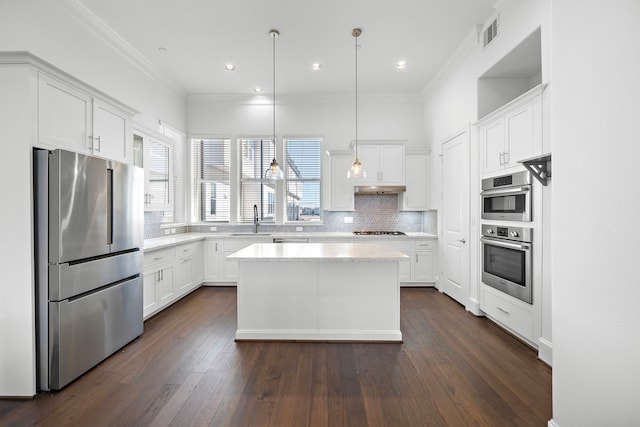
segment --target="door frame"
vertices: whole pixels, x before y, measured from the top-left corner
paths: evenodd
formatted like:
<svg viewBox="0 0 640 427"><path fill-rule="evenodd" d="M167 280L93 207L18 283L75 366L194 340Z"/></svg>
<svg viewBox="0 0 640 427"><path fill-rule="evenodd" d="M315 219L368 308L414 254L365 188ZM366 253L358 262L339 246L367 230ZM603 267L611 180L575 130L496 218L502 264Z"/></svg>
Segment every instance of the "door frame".
<svg viewBox="0 0 640 427"><path fill-rule="evenodd" d="M467 279L469 292L464 305L466 310L477 316L481 316L484 314L480 311L478 271L479 261L479 239L471 238L478 235L479 219L477 214L479 207L479 197L472 197L473 193L478 195L480 186L478 178L479 167L478 163L477 130L471 123L468 123L446 137L440 140L440 165L441 179L440 206L444 208L444 163L443 145L466 133L465 141L467 153L467 165L469 169L467 187L467 194L463 197L467 200L469 217L465 226L468 240L465 246L467 253ZM438 232L443 244L439 245L439 254L440 260L444 260L444 211L442 221L438 221ZM440 281L444 280L443 262L440 262L438 289L443 293L443 285Z"/></svg>

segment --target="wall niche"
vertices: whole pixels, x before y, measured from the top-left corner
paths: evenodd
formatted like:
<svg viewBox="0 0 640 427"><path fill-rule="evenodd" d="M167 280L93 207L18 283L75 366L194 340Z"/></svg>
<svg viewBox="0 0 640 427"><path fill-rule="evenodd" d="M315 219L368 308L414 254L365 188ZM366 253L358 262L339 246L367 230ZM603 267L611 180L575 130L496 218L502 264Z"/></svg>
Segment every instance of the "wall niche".
<svg viewBox="0 0 640 427"><path fill-rule="evenodd" d="M541 60L541 31L539 27L486 72L478 78L478 120L542 83Z"/></svg>

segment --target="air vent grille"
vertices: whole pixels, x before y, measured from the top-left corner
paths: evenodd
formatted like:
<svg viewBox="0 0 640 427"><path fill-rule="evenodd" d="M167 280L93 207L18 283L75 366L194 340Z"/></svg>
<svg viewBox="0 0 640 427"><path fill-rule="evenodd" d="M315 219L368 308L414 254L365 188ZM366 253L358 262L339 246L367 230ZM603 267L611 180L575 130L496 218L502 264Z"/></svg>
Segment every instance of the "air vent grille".
<svg viewBox="0 0 640 427"><path fill-rule="evenodd" d="M485 30L483 34L484 46L485 47L487 47L498 35L498 20L496 17L491 23Z"/></svg>

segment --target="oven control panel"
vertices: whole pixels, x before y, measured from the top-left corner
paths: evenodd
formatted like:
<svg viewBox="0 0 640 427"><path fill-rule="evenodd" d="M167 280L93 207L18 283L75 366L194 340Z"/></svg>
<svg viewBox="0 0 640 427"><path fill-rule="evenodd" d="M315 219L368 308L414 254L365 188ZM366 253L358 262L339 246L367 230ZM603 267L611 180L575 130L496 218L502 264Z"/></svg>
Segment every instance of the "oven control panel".
<svg viewBox="0 0 640 427"><path fill-rule="evenodd" d="M530 228L519 227L501 226L486 224L482 224L482 236L490 237L525 242L532 242L532 238L533 230Z"/></svg>

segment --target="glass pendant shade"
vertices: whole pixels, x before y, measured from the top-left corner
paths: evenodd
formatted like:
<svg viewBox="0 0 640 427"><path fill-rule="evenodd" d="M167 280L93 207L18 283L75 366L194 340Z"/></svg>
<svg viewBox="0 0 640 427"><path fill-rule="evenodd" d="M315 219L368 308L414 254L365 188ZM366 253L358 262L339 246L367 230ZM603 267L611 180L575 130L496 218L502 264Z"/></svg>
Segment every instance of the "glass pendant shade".
<svg viewBox="0 0 640 427"><path fill-rule="evenodd" d="M347 174L347 178L349 179L366 178L366 173L359 159L357 157L352 164Z"/></svg>
<svg viewBox="0 0 640 427"><path fill-rule="evenodd" d="M279 165L275 158L274 158L271 163L269 168L267 170L265 176L266 179L276 180L283 179L283 174L282 169L280 169Z"/></svg>

